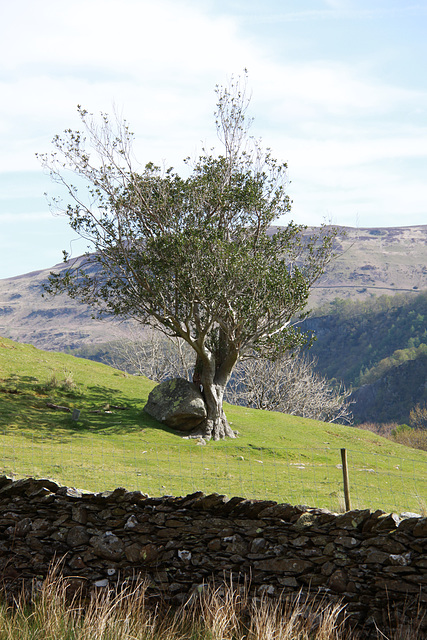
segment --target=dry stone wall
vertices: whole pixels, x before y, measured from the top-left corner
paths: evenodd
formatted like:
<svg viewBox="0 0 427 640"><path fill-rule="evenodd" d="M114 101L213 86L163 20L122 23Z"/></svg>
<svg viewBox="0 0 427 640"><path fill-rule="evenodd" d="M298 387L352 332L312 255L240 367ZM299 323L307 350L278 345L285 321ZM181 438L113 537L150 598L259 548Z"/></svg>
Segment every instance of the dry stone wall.
<svg viewBox="0 0 427 640"><path fill-rule="evenodd" d="M28 479L16 481L0 477L0 576L3 584L9 591L19 587L23 581L45 576L52 561L61 559L62 574L69 577L72 583L106 588L124 580L134 580L141 576L150 580L152 593L160 593L173 602L182 602L193 592L213 580L219 581L233 579L234 583L248 579L253 596L273 596L310 590L310 594L320 593L332 600L343 599L354 620L381 619L388 607L415 615L416 606L426 607L427 600L427 518L410 514L399 516L378 511L360 510L338 515L322 509L198 493L183 497L153 497L119 488L112 492L92 494L60 486L49 480Z"/></svg>

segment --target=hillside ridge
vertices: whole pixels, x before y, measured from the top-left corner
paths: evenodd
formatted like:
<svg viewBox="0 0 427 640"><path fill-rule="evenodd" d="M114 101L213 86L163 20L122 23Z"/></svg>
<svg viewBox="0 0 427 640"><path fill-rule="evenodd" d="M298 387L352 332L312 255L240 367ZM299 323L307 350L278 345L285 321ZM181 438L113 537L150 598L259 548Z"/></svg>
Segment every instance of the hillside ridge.
<svg viewBox="0 0 427 640"><path fill-rule="evenodd" d="M313 289L309 301L309 307L315 308L326 301L339 297L363 300L375 294L380 295L385 291L392 293L427 290L427 224L408 227L363 228L339 227L341 233L336 244L338 256L328 267L326 273ZM29 343L47 350L72 350L88 344L105 343L126 334L130 325L113 319L96 320L91 309L63 295L52 298L43 296L43 285L51 271L66 269L64 262L51 267L0 280L0 334L17 341Z"/></svg>

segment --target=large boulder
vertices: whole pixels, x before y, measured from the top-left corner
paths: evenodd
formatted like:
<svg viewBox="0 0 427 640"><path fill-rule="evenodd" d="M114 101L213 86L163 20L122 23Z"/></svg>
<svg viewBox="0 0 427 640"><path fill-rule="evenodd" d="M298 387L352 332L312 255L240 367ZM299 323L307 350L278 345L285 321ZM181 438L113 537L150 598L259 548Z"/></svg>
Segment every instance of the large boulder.
<svg viewBox="0 0 427 640"><path fill-rule="evenodd" d="M207 417L206 406L202 395L196 385L182 378L177 378L163 382L155 387L148 396L148 401L144 408L147 413L159 421L172 428L181 431L189 432L199 425Z"/></svg>

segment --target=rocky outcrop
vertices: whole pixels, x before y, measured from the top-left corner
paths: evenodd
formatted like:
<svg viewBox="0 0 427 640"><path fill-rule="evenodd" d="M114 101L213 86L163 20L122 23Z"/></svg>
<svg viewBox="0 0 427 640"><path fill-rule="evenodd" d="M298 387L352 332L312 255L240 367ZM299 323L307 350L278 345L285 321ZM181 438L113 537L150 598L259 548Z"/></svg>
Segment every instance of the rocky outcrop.
<svg viewBox="0 0 427 640"><path fill-rule="evenodd" d="M424 611L427 603L427 519L414 514L399 515L367 510L335 514L325 510L272 502L197 493L183 497L152 497L120 488L112 492L90 494L57 485L49 480L22 480L14 482L4 476L0 481L0 578L10 592L21 589L23 581L46 575L53 559L60 560L63 574L75 585L115 586L119 582L142 577L150 582L149 593L161 594L172 602L182 602L203 584L233 579L233 584L248 580L252 596L305 593L316 594L335 602L342 599L347 607L347 614L368 629L376 622L381 627L389 610L416 616L418 603Z"/></svg>
<svg viewBox="0 0 427 640"><path fill-rule="evenodd" d="M206 406L203 397L196 385L182 378L176 378L164 382L156 386L150 393L148 397L148 401L144 408L147 413L159 421L173 429L187 432L192 430L199 425L207 417Z"/></svg>

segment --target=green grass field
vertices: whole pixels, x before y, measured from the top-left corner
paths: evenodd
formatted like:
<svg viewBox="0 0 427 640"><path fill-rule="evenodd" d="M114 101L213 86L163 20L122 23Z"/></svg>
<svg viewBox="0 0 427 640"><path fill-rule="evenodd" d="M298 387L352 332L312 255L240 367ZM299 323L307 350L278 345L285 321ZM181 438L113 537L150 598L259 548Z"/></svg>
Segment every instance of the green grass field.
<svg viewBox="0 0 427 640"><path fill-rule="evenodd" d="M154 383L142 377L133 377L104 365L58 353L41 351L31 346L0 338L0 472L17 477L31 476L52 478L60 483L92 491L103 491L120 486L154 495L183 495L199 490L207 493L216 492L253 498L263 498L340 510L343 505L340 448L346 448L348 452L352 505L356 508L381 508L386 511L425 511L427 496L427 453L397 444L367 431L345 426L328 424L277 413L227 406L226 413L240 437L201 446L196 440L185 440L144 413L143 408ZM73 421L70 413L49 408L47 403L80 410L79 420Z"/></svg>

